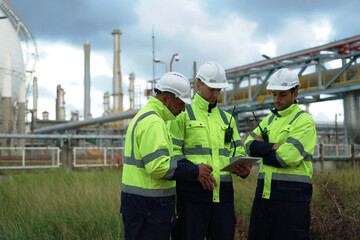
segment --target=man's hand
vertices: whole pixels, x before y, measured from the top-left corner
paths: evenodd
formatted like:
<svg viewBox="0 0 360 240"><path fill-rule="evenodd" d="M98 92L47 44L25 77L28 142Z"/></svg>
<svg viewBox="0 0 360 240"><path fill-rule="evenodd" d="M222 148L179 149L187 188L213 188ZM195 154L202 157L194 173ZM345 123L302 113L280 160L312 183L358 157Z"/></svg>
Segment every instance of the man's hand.
<svg viewBox="0 0 360 240"><path fill-rule="evenodd" d="M256 141L264 141L262 137L259 135L255 135L254 138Z"/></svg>
<svg viewBox="0 0 360 240"><path fill-rule="evenodd" d="M209 177L211 173L213 170L211 166L206 164L201 163L201 164L196 165L199 167L199 173L197 178L200 179L198 178L202 178L206 177L205 178Z"/></svg>
<svg viewBox="0 0 360 240"><path fill-rule="evenodd" d="M281 144L277 144L277 143L273 145L271 149L271 151L276 151L278 149L280 149L278 148L282 145Z"/></svg>
<svg viewBox="0 0 360 240"><path fill-rule="evenodd" d="M235 173L239 176L242 177L247 177L249 174L251 170L252 166L253 165L240 164L242 165L238 165L234 166L233 171Z"/></svg>
<svg viewBox="0 0 360 240"><path fill-rule="evenodd" d="M215 179L211 174L209 177L198 178L198 180L201 184L205 190L212 191L215 189L213 188L217 186L217 183Z"/></svg>

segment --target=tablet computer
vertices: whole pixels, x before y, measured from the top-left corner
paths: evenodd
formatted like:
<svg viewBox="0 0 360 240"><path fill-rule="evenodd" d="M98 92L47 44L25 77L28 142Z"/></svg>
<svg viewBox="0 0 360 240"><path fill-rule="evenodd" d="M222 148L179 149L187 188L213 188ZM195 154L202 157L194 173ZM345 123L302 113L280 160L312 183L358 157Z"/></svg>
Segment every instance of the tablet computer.
<svg viewBox="0 0 360 240"><path fill-rule="evenodd" d="M228 165L219 171L228 171L232 172L233 171L233 167L237 165L243 164L247 165L251 165L255 163L256 162L261 160L261 158L257 157L240 157L240 158Z"/></svg>

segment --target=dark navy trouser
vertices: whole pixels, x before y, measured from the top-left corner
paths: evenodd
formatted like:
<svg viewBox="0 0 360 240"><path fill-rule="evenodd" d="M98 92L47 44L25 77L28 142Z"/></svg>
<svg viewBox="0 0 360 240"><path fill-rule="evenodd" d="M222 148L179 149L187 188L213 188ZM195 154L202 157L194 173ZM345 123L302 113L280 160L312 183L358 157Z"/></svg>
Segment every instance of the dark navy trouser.
<svg viewBox="0 0 360 240"><path fill-rule="evenodd" d="M169 240L170 238L172 226L171 217L165 216L147 216L143 217L127 215L123 215L123 219L125 235L125 240Z"/></svg>
<svg viewBox="0 0 360 240"><path fill-rule="evenodd" d="M248 240L306 240L310 239L309 235L309 231L311 219L310 212L310 201L291 201L271 200L260 198L255 198L253 204L251 213Z"/></svg>
<svg viewBox="0 0 360 240"><path fill-rule="evenodd" d="M178 215L172 235L172 240L202 240L206 237L207 240L233 240L235 231L235 214L233 202L220 203L208 202L194 202L183 198L181 200L181 204L177 203L177 209Z"/></svg>

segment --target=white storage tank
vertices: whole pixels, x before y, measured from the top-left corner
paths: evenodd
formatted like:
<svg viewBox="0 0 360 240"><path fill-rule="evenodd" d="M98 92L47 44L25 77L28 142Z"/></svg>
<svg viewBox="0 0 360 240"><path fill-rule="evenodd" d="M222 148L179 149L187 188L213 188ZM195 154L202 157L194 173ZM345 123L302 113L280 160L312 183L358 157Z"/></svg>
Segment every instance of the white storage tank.
<svg viewBox="0 0 360 240"><path fill-rule="evenodd" d="M22 81L25 80L25 68L22 50L19 37L13 26L8 18L2 18L6 16L5 15L0 8L0 93L1 95L4 91L10 93L12 98L12 104L17 99ZM11 87L9 87L9 84L4 84L4 80L9 77L11 80ZM0 119L2 119L2 108L0 103ZM12 88L10 89L4 89L6 88Z"/></svg>

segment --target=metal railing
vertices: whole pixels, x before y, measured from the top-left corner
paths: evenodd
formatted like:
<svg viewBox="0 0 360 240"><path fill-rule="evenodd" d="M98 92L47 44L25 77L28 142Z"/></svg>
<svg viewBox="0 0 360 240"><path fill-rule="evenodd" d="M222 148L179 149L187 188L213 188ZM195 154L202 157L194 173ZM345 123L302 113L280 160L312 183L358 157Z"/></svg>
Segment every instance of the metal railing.
<svg viewBox="0 0 360 240"><path fill-rule="evenodd" d="M98 167L109 166L122 167L122 159L124 148L122 147L73 147L73 167Z"/></svg>
<svg viewBox="0 0 360 240"><path fill-rule="evenodd" d="M28 169L45 168L57 168L61 166L60 157L60 148L56 147L2 147L0 150L1 154L0 159L0 169L25 169L30 168Z"/></svg>

